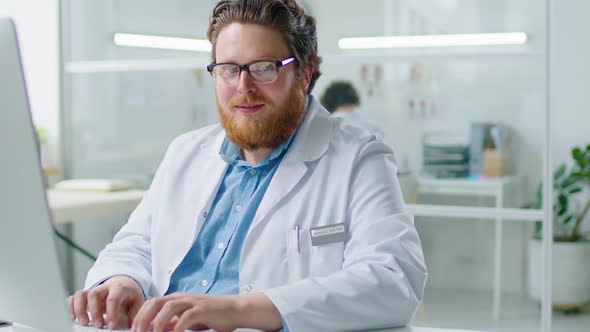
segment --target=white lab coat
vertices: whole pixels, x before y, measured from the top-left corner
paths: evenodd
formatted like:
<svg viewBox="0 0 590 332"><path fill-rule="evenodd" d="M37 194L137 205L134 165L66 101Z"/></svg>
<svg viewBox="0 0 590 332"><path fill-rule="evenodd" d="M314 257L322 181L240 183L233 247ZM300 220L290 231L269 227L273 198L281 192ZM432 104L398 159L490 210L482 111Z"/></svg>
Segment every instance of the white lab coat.
<svg viewBox="0 0 590 332"><path fill-rule="evenodd" d="M377 123L374 119L370 119L368 112L358 108L355 108L349 111L340 111L331 113L331 116L341 118L354 124L368 131L379 139L384 140L384 133L381 127Z"/></svg>
<svg viewBox="0 0 590 332"><path fill-rule="evenodd" d="M420 242L411 215L405 207L396 174L396 165L392 151L367 131L332 117L314 98L300 130L277 170L257 211L243 245L240 259L239 282L240 293L263 292L271 299L293 332L356 330L406 325L411 319L422 298L427 274ZM128 275L137 280L147 296L162 296L169 286L170 276L186 255L203 224L227 167L218 152L226 134L218 124L179 136L170 146L145 197L115 238L100 254L97 262L89 272L86 284L89 287L112 275ZM347 241L321 246L311 246L309 228L346 222L348 233ZM297 224L302 228L298 252L295 228Z"/></svg>

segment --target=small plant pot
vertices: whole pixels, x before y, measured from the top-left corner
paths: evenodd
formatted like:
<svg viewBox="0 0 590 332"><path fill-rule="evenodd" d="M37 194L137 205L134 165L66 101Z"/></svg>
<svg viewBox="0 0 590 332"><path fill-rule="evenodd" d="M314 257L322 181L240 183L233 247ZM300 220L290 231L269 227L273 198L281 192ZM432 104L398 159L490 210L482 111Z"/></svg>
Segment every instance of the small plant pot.
<svg viewBox="0 0 590 332"><path fill-rule="evenodd" d="M555 309L564 308L573 308L581 306L590 301L590 241L581 241L579 242L554 242L552 253L552 304ZM528 291L530 296L536 300L541 301L542 293L541 280L542 282L542 241L534 239L529 240L528 282Z"/></svg>

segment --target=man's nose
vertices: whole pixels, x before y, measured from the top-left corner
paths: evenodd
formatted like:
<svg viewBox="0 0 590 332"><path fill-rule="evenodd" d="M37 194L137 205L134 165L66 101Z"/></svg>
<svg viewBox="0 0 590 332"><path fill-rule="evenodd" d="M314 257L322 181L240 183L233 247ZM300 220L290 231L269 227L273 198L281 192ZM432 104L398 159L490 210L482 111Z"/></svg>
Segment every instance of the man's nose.
<svg viewBox="0 0 590 332"><path fill-rule="evenodd" d="M250 73L244 70L239 73L237 85L238 92L245 94L253 92L255 88L255 85L254 80L250 74Z"/></svg>

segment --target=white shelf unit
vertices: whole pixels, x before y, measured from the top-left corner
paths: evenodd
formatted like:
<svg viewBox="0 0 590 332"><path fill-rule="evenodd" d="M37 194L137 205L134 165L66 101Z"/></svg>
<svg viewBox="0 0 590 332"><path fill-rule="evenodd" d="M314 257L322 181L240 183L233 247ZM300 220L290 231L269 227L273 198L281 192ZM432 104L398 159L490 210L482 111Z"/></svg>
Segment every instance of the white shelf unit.
<svg viewBox="0 0 590 332"><path fill-rule="evenodd" d="M517 176L506 176L495 178L480 179L476 180L460 178L454 179L442 179L425 176L418 176L416 180L416 195L423 194L493 197L495 202L495 208L468 207L450 207L413 205L411 208L415 216L436 216L441 217L448 213L452 217L458 217L457 212L462 211L464 217L480 220L487 219L494 221L494 261L493 292L493 317L496 321L500 318L501 300L501 290L502 282L501 278L502 268L503 223L505 219L529 222L543 219L543 210L508 209L504 208L504 200L508 192L519 192L518 188L521 186L521 178Z"/></svg>

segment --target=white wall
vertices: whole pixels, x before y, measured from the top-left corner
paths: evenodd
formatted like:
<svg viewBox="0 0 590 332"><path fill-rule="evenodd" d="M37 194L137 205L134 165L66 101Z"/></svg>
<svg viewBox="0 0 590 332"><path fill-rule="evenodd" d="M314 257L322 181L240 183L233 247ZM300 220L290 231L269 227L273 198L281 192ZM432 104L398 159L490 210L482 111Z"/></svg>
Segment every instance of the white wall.
<svg viewBox="0 0 590 332"><path fill-rule="evenodd" d="M47 150L49 154L48 162L59 167L59 117L60 95L59 48L59 0L1 0L0 5L0 16L8 16L14 19L18 34L31 107L35 124L48 130L49 134Z"/></svg>

